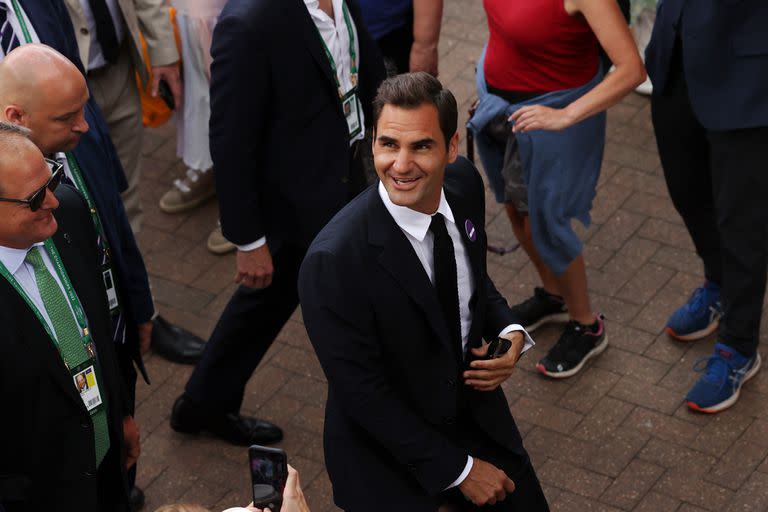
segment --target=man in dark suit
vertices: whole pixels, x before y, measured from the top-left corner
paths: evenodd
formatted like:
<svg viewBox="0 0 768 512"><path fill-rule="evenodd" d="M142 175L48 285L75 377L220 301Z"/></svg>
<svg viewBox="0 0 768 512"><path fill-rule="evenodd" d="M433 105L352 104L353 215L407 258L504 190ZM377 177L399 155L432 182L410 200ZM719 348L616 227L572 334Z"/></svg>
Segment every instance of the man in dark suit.
<svg viewBox="0 0 768 512"><path fill-rule="evenodd" d="M0 409L7 420L0 423L0 508L8 512L29 512L48 509L100 512L124 511L128 509L125 467L134 463L138 447L138 435L129 412L110 332L110 320L100 268L100 255L87 204L78 193L62 184L57 200L53 193L62 168L55 163L53 174L39 150L27 138L23 128L0 122L0 292L0 322L4 330L0 342ZM75 384L83 374L87 384L81 394Z"/></svg>
<svg viewBox="0 0 768 512"><path fill-rule="evenodd" d="M300 271L299 288L304 322L329 383L325 428L325 456L336 504L347 511L434 511L446 503L462 511L495 504L482 510L541 512L549 509L500 386L511 374L521 351L533 344L487 275L484 186L476 169L464 158L458 158L457 107L453 95L431 76L424 72L396 76L383 83L374 104L374 160L380 183L364 192L332 219L313 242ZM482 341L500 338L512 345L498 358L485 360L488 348Z"/></svg>
<svg viewBox="0 0 768 512"><path fill-rule="evenodd" d="M210 144L215 168L223 234L238 246L236 283L241 284L224 311L184 392L174 405L171 421L173 429L184 432L206 430L235 444L276 442L283 436L278 426L239 415L246 382L283 326L299 304L296 283L300 263L311 240L336 211L362 189L364 180L359 153L364 126L371 124L370 102L385 73L381 59L361 20L356 1L327 0L311 1L232 0L224 7L214 33L212 50Z"/></svg>
<svg viewBox="0 0 768 512"><path fill-rule="evenodd" d="M706 282L669 319L665 330L675 339L697 340L717 331L718 341L701 378L688 393L686 401L690 409L712 413L721 411L737 402L742 384L758 372L761 362L758 345L768 257L768 207L765 200L768 190L765 156L768 142L768 4L763 0L723 1L719 0L663 0L659 5L652 37L646 52L646 67L653 84L652 117L661 161L672 201L683 219L703 263Z"/></svg>
<svg viewBox="0 0 768 512"><path fill-rule="evenodd" d="M149 348L154 309L146 270L119 196L120 166L100 114L90 102L85 79L75 65L55 50L39 44L26 44L10 52L0 65L0 119L24 126L31 130L30 138L44 154L63 163L66 180L80 190L94 209L92 221L98 233L102 252L102 272L107 290L105 299L110 303L111 331L129 398L131 414L135 403L136 367L149 382L141 355ZM138 489L131 492L140 501L144 501Z"/></svg>
<svg viewBox="0 0 768 512"><path fill-rule="evenodd" d="M81 161L85 180L90 189L102 219L114 259L124 281L126 329L126 346L129 350L127 368L129 367L131 358L139 365L140 346L145 352L151 343L154 352L172 361L187 364L196 362L202 353L203 341L188 331L169 323L162 317L155 315L152 324L147 323L155 313L145 267L130 226L126 232L127 216L121 199L115 199L128 185L104 119L93 98L89 98L85 108L85 118L90 127L73 153ZM29 43L43 43L57 50L83 72L73 27L67 10L62 0L16 0L17 9L7 0L0 0L0 26L4 27L3 41L9 43L4 47L0 46L0 60L15 47ZM24 24L19 21L17 12L21 14Z"/></svg>

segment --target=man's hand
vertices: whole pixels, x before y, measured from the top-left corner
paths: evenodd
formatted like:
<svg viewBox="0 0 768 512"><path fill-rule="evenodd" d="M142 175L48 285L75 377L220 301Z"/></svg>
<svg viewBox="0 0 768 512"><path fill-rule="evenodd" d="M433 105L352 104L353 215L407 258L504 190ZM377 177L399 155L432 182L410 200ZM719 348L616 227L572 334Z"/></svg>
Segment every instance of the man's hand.
<svg viewBox="0 0 768 512"><path fill-rule="evenodd" d="M182 102L182 88L178 63L164 66L152 66L152 73L153 78L152 82L151 95L155 98L158 94L160 80L165 80L170 88L175 104L176 109L181 108Z"/></svg>
<svg viewBox="0 0 768 512"><path fill-rule="evenodd" d="M271 283L274 270L271 255L266 244L251 251L238 251L236 259L237 268L237 272L234 279L235 283L249 287L259 289L268 287Z"/></svg>
<svg viewBox="0 0 768 512"><path fill-rule="evenodd" d="M138 427L132 416L125 416L123 419L123 429L126 452L126 469L130 469L136 462L140 455L141 450L140 445L140 435Z"/></svg>
<svg viewBox="0 0 768 512"><path fill-rule="evenodd" d="M525 343L525 339L522 331L513 331L502 336L512 342L510 349L503 355L495 359L488 360L478 359L470 362L470 370L465 371L463 375L466 385L470 386L479 391L491 391L495 389L511 375ZM472 348L471 352L476 357L483 358L487 353L488 345L478 348Z"/></svg>
<svg viewBox="0 0 768 512"><path fill-rule="evenodd" d="M151 320L144 323L138 324L138 332L140 353L143 355L147 353L150 348L153 324Z"/></svg>
<svg viewBox="0 0 768 512"><path fill-rule="evenodd" d="M504 500L508 493L515 491L515 484L504 472L491 464L480 459L474 458L473 465L466 479L458 486L463 495L474 504L478 506L491 505Z"/></svg>
<svg viewBox="0 0 768 512"><path fill-rule="evenodd" d="M438 51L437 44L426 44L416 41L412 44L409 61L409 71L414 72L423 71L437 77L438 73Z"/></svg>

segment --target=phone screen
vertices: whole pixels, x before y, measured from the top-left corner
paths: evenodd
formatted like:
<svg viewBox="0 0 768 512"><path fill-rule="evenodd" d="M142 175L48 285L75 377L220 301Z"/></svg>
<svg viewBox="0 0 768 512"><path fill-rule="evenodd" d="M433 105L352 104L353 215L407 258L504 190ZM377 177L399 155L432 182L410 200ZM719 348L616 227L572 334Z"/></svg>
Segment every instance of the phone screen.
<svg viewBox="0 0 768 512"><path fill-rule="evenodd" d="M267 507L278 511L282 503L282 493L284 489L287 477L287 462L285 453L281 450L255 446L249 448L249 454L254 503L258 507Z"/></svg>

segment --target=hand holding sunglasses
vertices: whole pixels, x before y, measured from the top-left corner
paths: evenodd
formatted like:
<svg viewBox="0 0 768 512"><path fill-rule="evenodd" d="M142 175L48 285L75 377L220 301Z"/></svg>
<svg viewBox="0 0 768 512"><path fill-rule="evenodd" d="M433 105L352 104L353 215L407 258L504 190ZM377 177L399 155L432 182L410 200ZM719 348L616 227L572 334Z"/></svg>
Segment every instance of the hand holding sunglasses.
<svg viewBox="0 0 768 512"><path fill-rule="evenodd" d="M39 210L43 203L46 195L47 190L53 193L60 183L63 175L63 164L57 161L45 159L51 168L52 172L51 176L45 184L34 192L28 199L22 199L0 198L0 202L10 202L24 205L29 207L32 212Z"/></svg>

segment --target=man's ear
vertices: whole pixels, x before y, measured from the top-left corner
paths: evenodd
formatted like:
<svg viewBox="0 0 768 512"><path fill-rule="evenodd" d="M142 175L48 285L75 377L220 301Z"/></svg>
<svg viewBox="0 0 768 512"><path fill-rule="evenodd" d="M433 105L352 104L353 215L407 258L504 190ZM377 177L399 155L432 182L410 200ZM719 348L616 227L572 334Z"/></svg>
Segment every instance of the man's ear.
<svg viewBox="0 0 768 512"><path fill-rule="evenodd" d="M26 113L22 108L12 104L5 107L3 111L3 115L8 122L22 126L26 126L27 117Z"/></svg>
<svg viewBox="0 0 768 512"><path fill-rule="evenodd" d="M456 160L458 155L459 139L459 134L458 129L455 134L450 138L448 146L448 163L452 163Z"/></svg>

